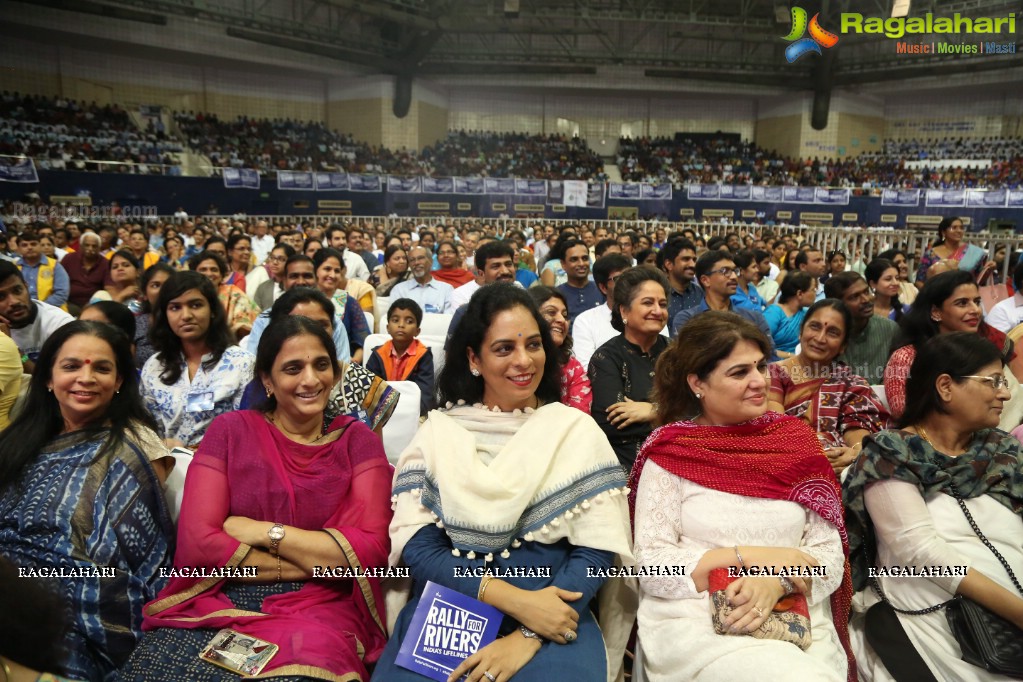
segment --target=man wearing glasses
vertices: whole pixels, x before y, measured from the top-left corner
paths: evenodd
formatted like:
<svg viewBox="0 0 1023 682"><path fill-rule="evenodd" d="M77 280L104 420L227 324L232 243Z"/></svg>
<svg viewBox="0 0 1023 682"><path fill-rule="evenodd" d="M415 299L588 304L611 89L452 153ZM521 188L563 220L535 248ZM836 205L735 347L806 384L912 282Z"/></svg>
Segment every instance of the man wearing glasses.
<svg viewBox="0 0 1023 682"><path fill-rule="evenodd" d="M431 275L432 261L432 255L424 247L416 247L410 250L408 261L413 277L396 285L392 290L391 295L392 301L401 298L410 298L420 305L425 313L453 313L452 298L454 288L449 284L438 280Z"/></svg>
<svg viewBox="0 0 1023 682"><path fill-rule="evenodd" d="M733 307L731 297L737 289L739 271L730 253L714 249L705 253L695 262L695 278L699 283L704 293L703 301L694 307L683 310L674 316L671 323L671 337L677 335L679 329L696 316L708 310L725 311L736 313L753 323L762 331L771 344L770 362L776 361L775 346L767 321L759 311Z"/></svg>

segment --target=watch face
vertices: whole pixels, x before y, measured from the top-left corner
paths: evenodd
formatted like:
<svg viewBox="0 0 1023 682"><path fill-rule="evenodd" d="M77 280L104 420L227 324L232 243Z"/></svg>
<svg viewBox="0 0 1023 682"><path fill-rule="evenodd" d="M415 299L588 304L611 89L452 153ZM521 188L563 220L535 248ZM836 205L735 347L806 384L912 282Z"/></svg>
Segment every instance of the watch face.
<svg viewBox="0 0 1023 682"><path fill-rule="evenodd" d="M278 541L282 539L285 535L284 528L281 526L274 526L267 532L271 540Z"/></svg>

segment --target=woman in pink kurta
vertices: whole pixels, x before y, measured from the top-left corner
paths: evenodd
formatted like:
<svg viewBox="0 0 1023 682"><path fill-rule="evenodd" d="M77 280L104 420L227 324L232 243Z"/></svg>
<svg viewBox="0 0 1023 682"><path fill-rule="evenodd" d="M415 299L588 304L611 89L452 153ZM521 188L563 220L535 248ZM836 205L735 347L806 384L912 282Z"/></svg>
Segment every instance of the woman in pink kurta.
<svg viewBox="0 0 1023 682"><path fill-rule="evenodd" d="M220 628L231 628L281 647L264 671L289 679L368 680L366 664L377 660L386 640L379 579L350 576L360 570L387 567L391 470L378 437L359 421L345 415L324 426L322 410L310 410L308 396L327 396L337 369L331 338L313 321L291 316L278 328L273 326L261 339L255 372L269 393L263 411L243 410L222 415L212 423L189 468L179 522L174 569L169 585L144 610L143 630L149 631L121 674L125 680L220 680L224 671L197 658L200 650ZM185 575L199 569L256 569L256 576L239 579ZM281 523L285 535L275 546L268 531Z"/></svg>

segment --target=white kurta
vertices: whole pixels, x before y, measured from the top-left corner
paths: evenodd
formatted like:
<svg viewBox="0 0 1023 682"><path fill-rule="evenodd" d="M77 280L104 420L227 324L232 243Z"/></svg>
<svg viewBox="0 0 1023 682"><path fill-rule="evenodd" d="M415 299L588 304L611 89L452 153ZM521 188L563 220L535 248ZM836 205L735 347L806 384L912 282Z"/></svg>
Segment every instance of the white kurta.
<svg viewBox="0 0 1023 682"><path fill-rule="evenodd" d="M709 489L676 476L648 460L638 486L635 515L635 553L640 566L685 566L686 577L642 577L638 627L650 682L761 680L804 680L841 682L847 678L847 659L832 621L829 597L840 586L844 573L844 559L839 532L815 513L794 502L746 497ZM788 642L715 634L708 591L698 592L690 576L706 550L737 546L796 547L815 558L826 571L826 576L814 578L808 599L813 645L805 652Z"/></svg>
<svg viewBox="0 0 1023 682"><path fill-rule="evenodd" d="M913 483L886 479L871 485L865 491L865 502L877 535L877 566L966 566L974 568L1012 593L1017 594L1008 575L998 560L976 536L955 499L943 493L932 494L924 500ZM992 674L961 660L961 650L948 627L945 610L925 615L898 615L899 619L913 644L937 679L986 682L1008 680L1005 676ZM1023 520L992 497L985 495L965 501L980 529L1010 564L1019 579L1023 579ZM880 577L879 581L884 592L895 607L912 610L922 609L951 599L962 578L936 578ZM853 617L850 630L861 680L893 680L864 638L862 617ZM870 588L856 595L857 610L862 611L878 601Z"/></svg>

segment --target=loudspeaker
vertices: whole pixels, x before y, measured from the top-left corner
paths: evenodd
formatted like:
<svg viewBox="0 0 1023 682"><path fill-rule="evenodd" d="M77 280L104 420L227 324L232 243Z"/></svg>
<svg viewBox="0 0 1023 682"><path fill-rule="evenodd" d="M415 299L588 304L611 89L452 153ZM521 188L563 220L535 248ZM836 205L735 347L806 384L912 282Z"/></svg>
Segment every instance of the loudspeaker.
<svg viewBox="0 0 1023 682"><path fill-rule="evenodd" d="M408 115L411 103L413 77L410 75L399 75L395 77L395 84L392 111L396 118L403 118Z"/></svg>

